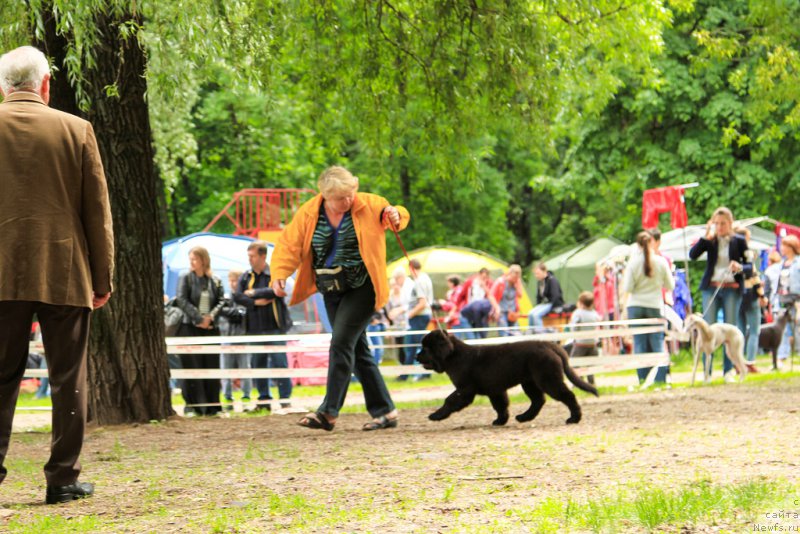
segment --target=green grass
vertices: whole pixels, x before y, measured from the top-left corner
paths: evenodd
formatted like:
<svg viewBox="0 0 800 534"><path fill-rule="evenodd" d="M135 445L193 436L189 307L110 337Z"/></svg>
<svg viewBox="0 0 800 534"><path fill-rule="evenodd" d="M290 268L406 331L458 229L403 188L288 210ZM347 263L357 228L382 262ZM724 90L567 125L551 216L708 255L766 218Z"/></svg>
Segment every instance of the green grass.
<svg viewBox="0 0 800 534"><path fill-rule="evenodd" d="M782 504L788 505L799 489L784 481L760 478L739 483L726 485L715 485L703 479L676 489L662 488L644 484L619 490L615 495L581 500L568 496L560 497L547 497L535 506L514 508L507 511L505 515L518 518L533 532L547 532L581 530L600 532L654 531L665 527L686 528L692 531L692 525L699 523L723 523L741 527L755 519L756 514L767 507L779 509Z"/></svg>
<svg viewBox="0 0 800 534"><path fill-rule="evenodd" d="M63 517L56 515L43 515L35 517L32 521L20 521L12 518L5 526L7 532L26 534L39 534L44 533L53 534L83 532L101 532L108 528L107 524L101 522L99 517L91 515L76 517Z"/></svg>
<svg viewBox="0 0 800 534"><path fill-rule="evenodd" d="M35 398L35 393L23 393L21 392L18 398L17 407L27 408L46 407L51 407L52 403L49 396L44 398L40 399Z"/></svg>

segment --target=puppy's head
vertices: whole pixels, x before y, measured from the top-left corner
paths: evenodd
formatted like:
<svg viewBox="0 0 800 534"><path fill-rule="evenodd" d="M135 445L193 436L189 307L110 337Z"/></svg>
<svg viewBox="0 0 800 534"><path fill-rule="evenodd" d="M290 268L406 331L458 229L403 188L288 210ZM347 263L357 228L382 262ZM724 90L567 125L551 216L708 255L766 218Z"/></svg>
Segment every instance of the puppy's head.
<svg viewBox="0 0 800 534"><path fill-rule="evenodd" d="M450 357L454 350L454 346L449 335L442 331L437 329L430 332L422 339L421 343L422 347L416 358L422 364L425 369L433 370L438 373L443 373L446 369L446 360Z"/></svg>

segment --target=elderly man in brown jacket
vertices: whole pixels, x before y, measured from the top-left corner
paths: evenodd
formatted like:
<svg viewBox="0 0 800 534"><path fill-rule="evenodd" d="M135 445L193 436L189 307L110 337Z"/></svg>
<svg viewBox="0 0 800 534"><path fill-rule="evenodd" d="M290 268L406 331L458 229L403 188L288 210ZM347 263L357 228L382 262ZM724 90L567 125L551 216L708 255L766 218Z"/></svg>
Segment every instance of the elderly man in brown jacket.
<svg viewBox="0 0 800 534"><path fill-rule="evenodd" d="M0 303L0 483L8 473L3 464L8 448L16 402L27 358L31 322L35 313L40 322L51 384L53 409L51 455L44 468L47 484L46 501L49 505L92 495L94 485L78 481L87 405L86 359L90 312L106 303L112 290L113 230L105 176L92 127L86 120L49 108L49 68L45 56L33 47L20 47L0 57L0 88L5 99L0 106Z"/></svg>

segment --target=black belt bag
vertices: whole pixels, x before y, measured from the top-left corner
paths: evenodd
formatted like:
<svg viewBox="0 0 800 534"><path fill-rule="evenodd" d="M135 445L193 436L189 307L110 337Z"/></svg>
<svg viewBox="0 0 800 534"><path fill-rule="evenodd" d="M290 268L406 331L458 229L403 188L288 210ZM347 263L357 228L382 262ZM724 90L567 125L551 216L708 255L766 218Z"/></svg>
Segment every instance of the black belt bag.
<svg viewBox="0 0 800 534"><path fill-rule="evenodd" d="M321 269L315 269L316 279L316 284L318 291L322 294L334 294L344 292L347 288L345 272L342 266L329 269L325 268Z"/></svg>

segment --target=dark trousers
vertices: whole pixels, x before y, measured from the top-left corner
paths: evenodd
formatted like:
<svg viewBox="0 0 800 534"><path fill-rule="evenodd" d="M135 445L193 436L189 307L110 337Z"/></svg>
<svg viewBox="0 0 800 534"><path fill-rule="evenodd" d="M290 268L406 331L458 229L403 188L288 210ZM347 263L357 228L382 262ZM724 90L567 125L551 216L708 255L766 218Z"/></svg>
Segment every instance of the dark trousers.
<svg viewBox="0 0 800 534"><path fill-rule="evenodd" d="M90 319L90 308L51 305L39 302L19 301L0 301L0 384L0 482L5 478L7 471L3 465L8 449L16 403L28 356L29 339L33 315L37 315L40 322L50 382L53 408L52 415L52 435L51 456L43 469L48 485L67 485L75 482L80 472L79 456L82 448L87 410L87 348Z"/></svg>
<svg viewBox="0 0 800 534"><path fill-rule="evenodd" d="M219 378L212 379L184 379L182 386L182 395L189 410L199 415L212 415L221 412L220 400L221 382ZM220 369L220 354L183 354L182 359L183 369ZM201 329L189 324L183 324L178 332L178 336L220 336L219 329ZM214 406L196 406L205 404L217 404Z"/></svg>
<svg viewBox="0 0 800 534"><path fill-rule="evenodd" d="M351 376L354 372L362 386L367 409L371 416L376 418L391 412L395 408L383 378L372 356L369 346L366 331L374 312L375 295L372 283L368 280L363 286L338 295L325 295L324 300L326 309L332 328L326 395L318 411L337 418L345 399Z"/></svg>

